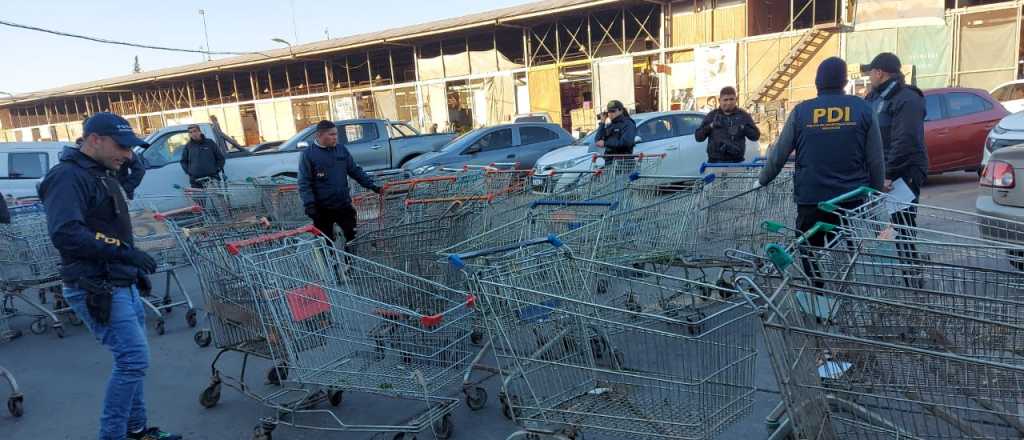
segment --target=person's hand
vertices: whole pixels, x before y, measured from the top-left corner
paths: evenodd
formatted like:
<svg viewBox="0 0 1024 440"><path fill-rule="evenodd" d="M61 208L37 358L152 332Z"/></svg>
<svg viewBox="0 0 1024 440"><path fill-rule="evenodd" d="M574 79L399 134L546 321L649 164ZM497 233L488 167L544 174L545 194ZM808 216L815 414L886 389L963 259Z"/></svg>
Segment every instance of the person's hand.
<svg viewBox="0 0 1024 440"><path fill-rule="evenodd" d="M307 205L304 209L305 213L309 218L314 219L317 217L317 210L315 205Z"/></svg>
<svg viewBox="0 0 1024 440"><path fill-rule="evenodd" d="M764 186L760 183L759 179L754 179L753 186L752 184L752 189L755 190L760 188Z"/></svg>
<svg viewBox="0 0 1024 440"><path fill-rule="evenodd" d="M156 261L146 252L132 248L122 248L120 260L128 264L137 268L145 274L151 274L155 272L157 267Z"/></svg>
<svg viewBox="0 0 1024 440"><path fill-rule="evenodd" d="M598 140L594 145L600 148L604 148L605 147L605 143L604 140Z"/></svg>
<svg viewBox="0 0 1024 440"><path fill-rule="evenodd" d="M884 182L883 186L883 190L886 192L892 191L893 187L892 185L893 181L889 179L885 179Z"/></svg>

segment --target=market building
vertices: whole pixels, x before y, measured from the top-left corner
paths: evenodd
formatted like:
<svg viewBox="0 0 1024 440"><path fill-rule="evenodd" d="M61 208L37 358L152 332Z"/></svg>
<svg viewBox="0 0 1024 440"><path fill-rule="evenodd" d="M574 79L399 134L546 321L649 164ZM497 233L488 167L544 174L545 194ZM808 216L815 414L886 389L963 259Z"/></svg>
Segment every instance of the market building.
<svg viewBox="0 0 1024 440"><path fill-rule="evenodd" d="M856 0L550 0L424 24L285 47L255 53L65 86L0 99L0 141L72 140L80 135L82 119L97 111L113 111L124 115L145 134L168 125L206 121L215 114L225 132L246 144L285 139L318 120L375 117L407 121L425 132L448 130L454 112L468 114L474 127L508 122L515 114L543 112L570 131L587 131L596 124L595 109L611 98L620 100L634 112L713 108L718 90L727 84L738 87L742 105L750 109L771 139L791 105L814 96L814 67L827 56L843 56L852 66L869 61L878 51L893 51L902 57L908 77L922 88L956 86L989 89L1020 76L1022 0ZM858 72L851 72L851 92L857 92L864 84Z"/></svg>

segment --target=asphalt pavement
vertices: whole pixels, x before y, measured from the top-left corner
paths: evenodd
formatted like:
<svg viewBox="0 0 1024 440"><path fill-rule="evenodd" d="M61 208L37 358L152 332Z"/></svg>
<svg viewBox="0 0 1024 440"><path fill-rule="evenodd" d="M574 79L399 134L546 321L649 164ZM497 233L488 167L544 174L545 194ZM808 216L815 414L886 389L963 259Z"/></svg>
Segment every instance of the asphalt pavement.
<svg viewBox="0 0 1024 440"><path fill-rule="evenodd" d="M0 412L0 438L12 440L61 439L94 439L105 383L110 371L111 357L84 328L68 325L63 340L52 331L38 336L28 331L30 320L18 319L11 326L24 330L25 335L7 343L0 342L0 366L7 368L16 378L24 396L24 416L14 419L6 411ZM150 322L151 366L145 383L150 423L183 434L187 440L221 440L250 439L260 417L269 413L263 405L224 387L218 404L209 410L199 404L200 395L210 382L210 365L217 352L213 347L200 348L193 341L194 330L186 326L184 310L177 309L167 318L166 333L159 336ZM344 423L394 424L403 422L422 408L422 401L390 399L347 392L334 414ZM503 417L497 400L498 380L493 378L485 382L490 398L483 410L471 411L463 402L454 413L452 438L467 440L505 439L517 426ZM750 413L725 431L719 438L766 439L764 419L778 401L777 388L768 358L761 343L755 375L758 388ZM966 172L932 177L924 190L922 203L967 210L973 209L978 177ZM376 437L367 433L324 432L278 427L272 438L302 440L367 439ZM258 390L275 390L264 382L270 365L267 361L250 359L247 366L248 383ZM218 364L222 370L237 374L241 369L242 357L229 352ZM180 274L185 287L197 301L200 295L193 275L186 271ZM6 400L7 386L0 380L0 400ZM450 396L461 399L460 387L452 387ZM158 289L163 285L162 274L154 282ZM432 439L430 432L417 438ZM331 408L325 402L320 408ZM205 323L201 315L200 328Z"/></svg>

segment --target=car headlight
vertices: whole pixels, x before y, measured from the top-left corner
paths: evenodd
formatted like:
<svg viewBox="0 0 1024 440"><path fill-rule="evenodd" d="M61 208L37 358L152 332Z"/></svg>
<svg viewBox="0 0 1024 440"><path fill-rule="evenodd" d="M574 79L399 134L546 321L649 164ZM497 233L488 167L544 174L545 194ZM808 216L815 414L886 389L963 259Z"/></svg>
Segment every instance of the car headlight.
<svg viewBox="0 0 1024 440"><path fill-rule="evenodd" d="M415 168L412 173L415 175L421 175L429 172L434 170L436 167L432 165L426 165Z"/></svg>
<svg viewBox="0 0 1024 440"><path fill-rule="evenodd" d="M992 134L1000 135L1004 134L1008 132L1008 130L997 125L997 126L992 129Z"/></svg>

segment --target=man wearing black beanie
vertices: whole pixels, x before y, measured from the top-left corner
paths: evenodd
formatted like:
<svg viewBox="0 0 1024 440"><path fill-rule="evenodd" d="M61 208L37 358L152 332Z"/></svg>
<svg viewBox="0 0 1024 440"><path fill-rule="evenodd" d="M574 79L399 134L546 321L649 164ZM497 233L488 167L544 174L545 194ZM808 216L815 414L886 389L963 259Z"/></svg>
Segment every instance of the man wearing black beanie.
<svg viewBox="0 0 1024 440"><path fill-rule="evenodd" d="M770 150L767 162L759 177L759 185L768 185L782 170L791 154L795 151L796 167L794 178L795 200L798 206L796 228L804 233L820 221L838 225L838 215L818 210L817 204L863 186L868 186L880 190L884 187L885 165L880 130L869 105L859 97L845 95L844 88L847 83L847 64L839 57L830 57L819 65L815 82L819 97L798 104L791 112L777 141ZM827 236L819 233L808 241L813 246L824 246ZM858 206L861 201L850 201L844 207Z"/></svg>

